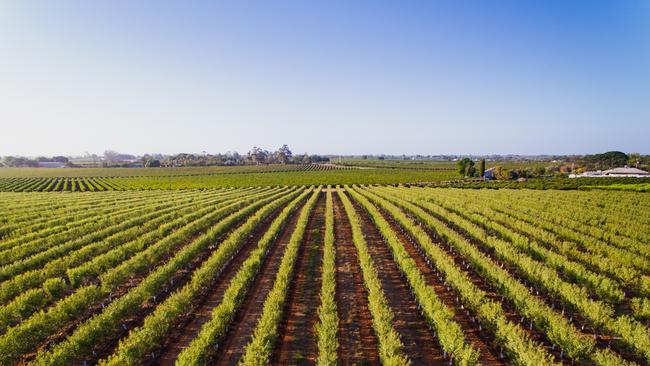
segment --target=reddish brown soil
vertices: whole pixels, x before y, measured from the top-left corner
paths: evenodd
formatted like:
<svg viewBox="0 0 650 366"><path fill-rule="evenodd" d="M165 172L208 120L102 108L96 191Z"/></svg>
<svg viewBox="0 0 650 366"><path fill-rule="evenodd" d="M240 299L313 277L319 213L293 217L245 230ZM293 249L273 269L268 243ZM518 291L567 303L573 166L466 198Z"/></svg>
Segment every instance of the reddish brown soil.
<svg viewBox="0 0 650 366"><path fill-rule="evenodd" d="M284 227L275 243L270 250L253 283L246 294L246 298L240 307L229 329L224 338L220 343L219 351L211 365L236 365L239 360L242 356L246 345L250 342L253 332L262 313L264 302L273 285L281 260L296 225L299 215L297 211L291 219L288 225Z"/></svg>
<svg viewBox="0 0 650 366"><path fill-rule="evenodd" d="M85 180L83 180L82 179L81 184L83 187L85 191L89 191L90 190L88 185L87 185Z"/></svg>
<svg viewBox="0 0 650 366"><path fill-rule="evenodd" d="M446 306L454 310L454 319L461 327L466 338L474 347L480 351L480 363L487 365L505 365L507 361L499 358L499 350L494 339L494 335L485 328L480 327L480 323L473 313L466 309L461 308L463 302L455 300L458 298L452 289L447 290L443 279L434 269L433 265L426 262L425 257L421 252L417 243L387 212L380 210L383 216L390 224L393 230L398 236L403 246L410 255L415 261L427 284L433 288L437 295Z"/></svg>
<svg viewBox="0 0 650 366"><path fill-rule="evenodd" d="M643 296L638 291L628 286L620 284L619 286L625 293L625 297L621 304L619 304L615 307L617 316L625 315L634 316L630 306L630 302L631 298ZM497 223L520 235L528 237L530 239L535 241L547 249L556 253L556 254L563 255L556 247L553 243L548 242L537 239L538 238L533 239L529 233L512 225L512 223L502 220L493 220ZM621 282L616 277L606 272L602 271L591 263L582 259L571 256L566 256L573 261L582 265L589 270L600 274L607 277L614 282ZM567 276L561 273L563 279L570 282L574 282L571 276ZM563 238L566 240L570 240L572 239ZM497 232L493 234L498 236ZM558 237L562 238L559 234ZM584 247L583 250L587 250Z"/></svg>
<svg viewBox="0 0 650 366"><path fill-rule="evenodd" d="M200 332L202 326L211 319L212 309L220 303L227 288L241 266L255 248L259 241L283 207L281 207L264 219L254 230L244 243L238 252L234 255L232 260L225 265L220 275L215 279L213 283L205 288L204 292L197 297L194 308L180 318L176 325L158 349L153 352L150 362L159 365L173 365L178 356Z"/></svg>
<svg viewBox="0 0 650 366"><path fill-rule="evenodd" d="M634 255L639 256L646 260L650 260L650 256L642 252L640 253L625 246L610 238L611 239L604 239L607 244ZM580 228L573 227L573 230L585 238L581 241L588 241L592 238L599 240L604 240L596 236L586 228ZM526 213L537 221L537 220L549 223L557 226L557 223L547 218L540 217L539 214L533 215ZM507 213L507 211L512 210L522 213L522 211L512 207L503 206L498 209L499 212ZM567 240L576 241L572 239L568 238L564 235L553 230L555 234ZM640 240L632 238L622 233L618 233L618 235L639 241ZM595 226L592 224L587 224L587 226ZM643 271L643 267L638 269ZM583 245L586 248L585 244L579 243Z"/></svg>
<svg viewBox="0 0 650 366"><path fill-rule="evenodd" d="M152 298L145 304L132 316L122 322L123 328L108 339L101 340L103 342L94 349L95 355L94 359L100 359L108 357L114 351L118 344L120 339L128 335L129 331L142 325L146 316L152 313L159 304L163 302L176 290L183 287L191 278L192 273L204 262L208 259L213 252L212 250L206 250L193 258L188 267L176 272L173 276L171 280L156 297L155 303ZM229 231L218 238L214 243L219 243L227 237L244 221L242 220ZM153 357L156 356L154 351ZM95 362L93 360L89 363Z"/></svg>
<svg viewBox="0 0 650 366"><path fill-rule="evenodd" d="M410 290L407 280L402 275L387 244L383 239L379 230L365 209L354 201L355 208L360 219L364 236L368 245L369 251L378 273L382 288L394 315L393 326L399 334L404 347L404 352L415 365L444 365L449 362L445 360L446 356L433 332L429 327L426 319L419 310L416 300Z"/></svg>
<svg viewBox="0 0 650 366"><path fill-rule="evenodd" d="M156 297L155 303L152 298L138 310L135 315L121 322L122 329L114 333L112 337L104 340L93 349L93 355L79 360L80 363L94 364L99 359L109 356L117 345L120 339L126 335L130 329L141 325L145 316L152 312L157 304L165 300L172 291L186 283L191 272L211 254L211 250L207 250L192 260L188 267L175 273L171 280ZM112 292L110 296L91 306L75 319L62 328L57 333L53 334L40 344L35 352L24 355L23 362L31 360L40 352L47 350L53 345L61 341L74 332L76 327L95 315L102 312L103 307L119 298L138 285L150 273L141 273L122 284ZM203 230L194 234L191 238L181 244L179 248L184 247L207 231ZM163 257L153 268L166 262L178 252L174 250ZM243 221L238 221L233 228L219 237L215 242L219 242L226 237Z"/></svg>
<svg viewBox="0 0 650 366"><path fill-rule="evenodd" d="M304 242L300 249L299 260L296 267L295 280L292 284L285 307L284 316L279 328L279 340L272 359L272 364L281 365L314 365L318 354L315 327L318 321L318 307L320 303L319 292L321 284L321 269L324 225L325 195L321 194L313 210L307 226Z"/></svg>
<svg viewBox="0 0 650 366"><path fill-rule="evenodd" d="M553 346L546 336L545 332L534 326L530 327L531 321L519 313L513 303L507 298L500 295L497 288L472 267L472 265L467 261L457 252L443 239L426 225L420 222L416 217L409 215L412 220L420 224L421 228L427 233L433 242L438 244L462 271L469 277L473 284L482 290L493 300L501 303L507 319L512 322L521 324L522 328L527 332L531 339L535 341L550 354L556 357L555 361L559 362L560 353L558 348ZM499 358L501 355L501 350L499 347ZM507 355L504 349L503 356Z"/></svg>
<svg viewBox="0 0 650 366"><path fill-rule="evenodd" d="M494 251L486 246L481 242L470 235L464 230L445 218L437 216L445 225L459 233L494 262L501 265L513 278L524 285L529 288L530 292L549 306L555 309L561 309L562 315L569 320L578 331L585 335L595 338L597 347L601 349L611 348L624 358L631 361L644 363L642 359L629 352L626 345L616 337L601 329L596 329L590 326L590 321L582 316L579 311L564 303L557 295L547 292L543 286L538 286L527 279L527 275L510 263L500 261ZM489 229L485 229L492 235L495 235Z"/></svg>
<svg viewBox="0 0 650 366"><path fill-rule="evenodd" d="M368 306L368 294L364 286L356 250L352 242L352 234L350 225L338 194L333 194L333 203L335 227L336 259L337 272L336 277L336 297L339 320L339 341L338 360L340 365L376 365L380 363L378 353L378 342L372 327L372 318Z"/></svg>

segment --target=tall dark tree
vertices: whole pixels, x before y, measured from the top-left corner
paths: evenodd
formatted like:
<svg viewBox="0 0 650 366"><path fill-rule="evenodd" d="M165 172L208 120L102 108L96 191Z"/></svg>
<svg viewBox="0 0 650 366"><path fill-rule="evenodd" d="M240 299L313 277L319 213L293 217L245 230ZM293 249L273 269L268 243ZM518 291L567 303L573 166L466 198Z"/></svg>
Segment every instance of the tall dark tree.
<svg viewBox="0 0 650 366"><path fill-rule="evenodd" d="M485 168L486 162L485 164L485 159L481 159L479 163L478 172L477 170L478 176L478 177L482 177L484 176Z"/></svg>

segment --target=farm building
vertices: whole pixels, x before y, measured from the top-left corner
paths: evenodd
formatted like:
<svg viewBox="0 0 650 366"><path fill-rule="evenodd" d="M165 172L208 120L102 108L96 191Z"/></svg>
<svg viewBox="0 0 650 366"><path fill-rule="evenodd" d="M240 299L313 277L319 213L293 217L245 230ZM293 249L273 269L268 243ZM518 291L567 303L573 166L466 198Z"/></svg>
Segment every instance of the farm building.
<svg viewBox="0 0 650 366"><path fill-rule="evenodd" d="M640 169L632 167L620 167L604 171L604 175L611 177L650 177L650 173Z"/></svg>
<svg viewBox="0 0 650 366"><path fill-rule="evenodd" d="M495 170L495 168L493 167L484 171L483 177L489 180L494 180L495 178L495 174L494 176Z"/></svg>
<svg viewBox="0 0 650 366"><path fill-rule="evenodd" d="M591 177L638 177L636 178L650 177L650 173L640 169L632 167L619 167L604 171L588 171L581 174L572 174L569 176L570 178Z"/></svg>

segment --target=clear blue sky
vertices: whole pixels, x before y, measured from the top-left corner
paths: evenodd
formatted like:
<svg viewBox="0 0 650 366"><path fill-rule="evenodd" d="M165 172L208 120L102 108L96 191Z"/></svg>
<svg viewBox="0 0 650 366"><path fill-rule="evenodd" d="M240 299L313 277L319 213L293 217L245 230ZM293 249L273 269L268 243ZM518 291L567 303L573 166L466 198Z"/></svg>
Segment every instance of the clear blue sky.
<svg viewBox="0 0 650 366"><path fill-rule="evenodd" d="M650 1L517 0L453 1L102 1L19 1L0 1L0 155L75 154L113 149L122 152L245 152L255 145L271 149L286 143L296 152L323 153L461 154L504 153L590 153L616 149L650 154Z"/></svg>

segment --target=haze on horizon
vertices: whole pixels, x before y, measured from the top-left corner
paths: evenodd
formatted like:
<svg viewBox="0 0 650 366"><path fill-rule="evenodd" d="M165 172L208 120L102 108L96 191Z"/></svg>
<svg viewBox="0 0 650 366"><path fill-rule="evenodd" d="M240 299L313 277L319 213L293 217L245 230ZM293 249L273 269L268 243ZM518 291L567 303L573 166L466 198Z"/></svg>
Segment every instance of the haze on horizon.
<svg viewBox="0 0 650 366"><path fill-rule="evenodd" d="M650 1L589 1L455 1L415 2L381 1L74 1L25 0L0 2L0 155L78 155L111 149L133 154L154 153L247 151L254 145L272 150L286 143L297 153L340 154L583 154L614 150L650 154Z"/></svg>

